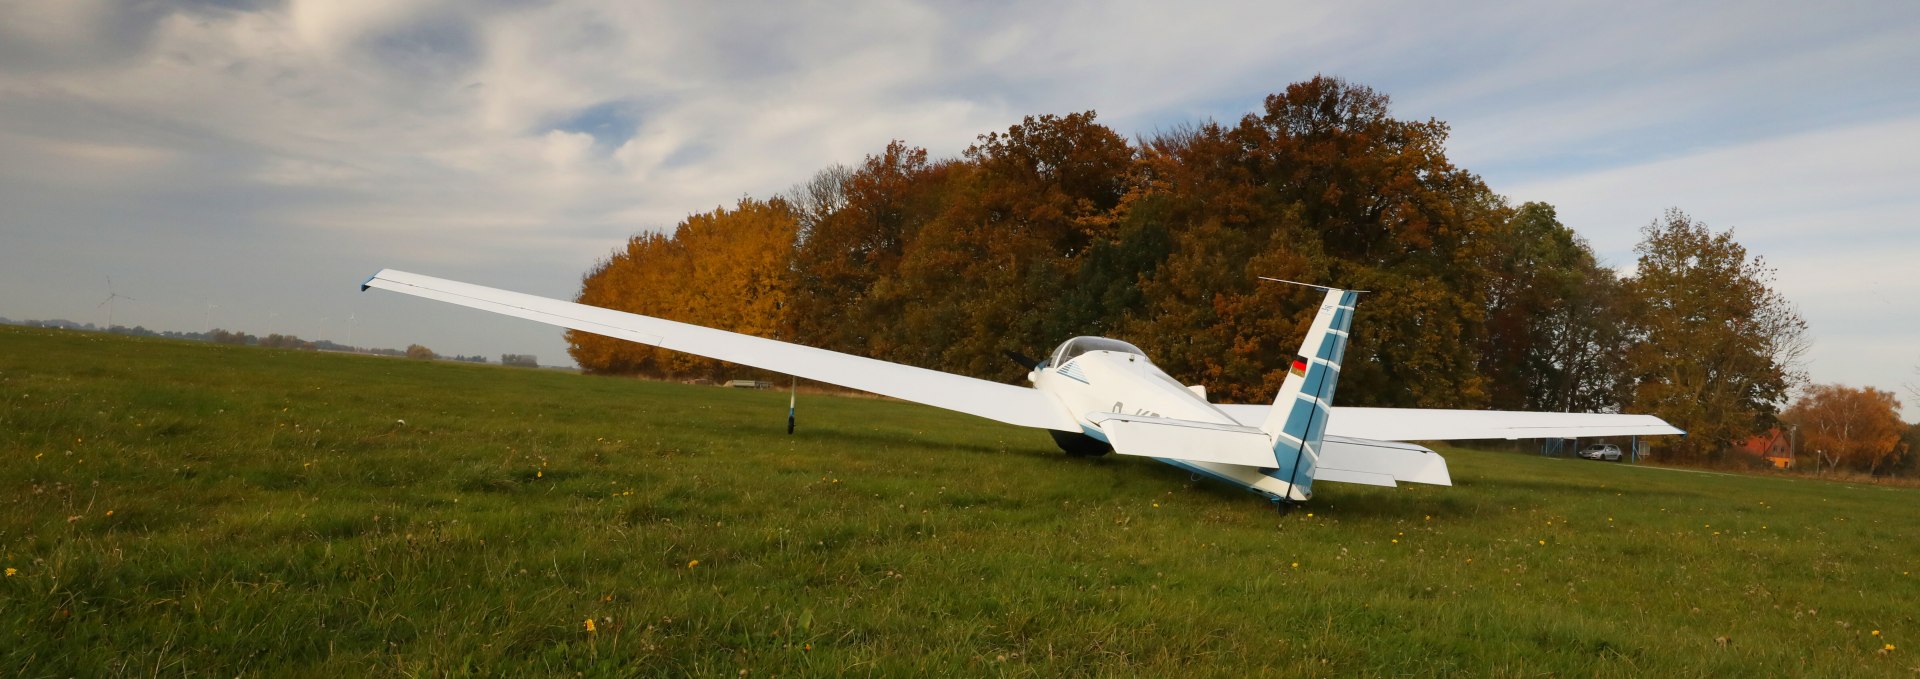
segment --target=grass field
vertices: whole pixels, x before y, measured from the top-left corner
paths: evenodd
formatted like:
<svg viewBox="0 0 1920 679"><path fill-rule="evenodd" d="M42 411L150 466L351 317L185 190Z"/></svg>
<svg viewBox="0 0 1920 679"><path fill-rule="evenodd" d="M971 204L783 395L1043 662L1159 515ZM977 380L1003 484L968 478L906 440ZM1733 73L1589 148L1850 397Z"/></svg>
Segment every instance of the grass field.
<svg viewBox="0 0 1920 679"><path fill-rule="evenodd" d="M1503 676L1913 676L1920 664L1920 490L1698 473L1464 450L1447 450L1456 488L1322 485L1310 506L1280 517L1262 500L1143 459L1067 459L1041 434L895 401L802 395L797 435L784 434L786 395L473 365L241 348L0 326L0 595L0 676L690 675Z"/></svg>

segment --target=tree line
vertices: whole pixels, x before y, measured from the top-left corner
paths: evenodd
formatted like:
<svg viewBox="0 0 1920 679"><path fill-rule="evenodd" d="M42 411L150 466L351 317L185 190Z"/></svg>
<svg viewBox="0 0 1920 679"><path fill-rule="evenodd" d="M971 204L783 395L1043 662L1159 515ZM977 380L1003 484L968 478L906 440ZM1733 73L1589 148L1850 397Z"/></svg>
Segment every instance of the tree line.
<svg viewBox="0 0 1920 679"><path fill-rule="evenodd" d="M751 198L685 219L672 233L639 233L585 275L579 302L995 380L1014 381L1026 370L1005 358L1006 351L1037 355L1075 335L1111 335L1139 345L1171 376L1204 386L1217 402L1266 402L1277 391L1318 298L1312 290L1258 281L1263 276L1365 290L1343 372L1341 403L1371 406L1655 413L1692 433L1655 444L1668 460L1708 460L1736 441L1773 425L1789 391L1806 379L1797 367L1807 344L1805 323L1772 286L1772 270L1724 232L1673 209L1646 225L1632 275L1617 274L1545 203L1514 204L1445 156L1446 123L1393 118L1387 95L1333 77L1292 84L1232 125L1207 120L1129 140L1086 113L1030 116L1003 131L987 132L957 158L931 158L926 150L896 140L855 167L831 166L781 196ZM718 380L738 373L714 361L572 331L569 353L589 373Z"/></svg>

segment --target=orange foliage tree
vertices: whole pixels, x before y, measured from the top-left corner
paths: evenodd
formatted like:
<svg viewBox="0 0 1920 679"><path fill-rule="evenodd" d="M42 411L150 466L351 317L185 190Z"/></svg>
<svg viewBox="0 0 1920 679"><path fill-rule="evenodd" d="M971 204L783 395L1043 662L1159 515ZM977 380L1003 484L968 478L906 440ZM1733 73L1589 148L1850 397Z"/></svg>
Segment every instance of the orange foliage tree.
<svg viewBox="0 0 1920 679"><path fill-rule="evenodd" d="M797 225L796 213L785 199L743 199L734 207L690 216L671 234L647 233L630 238L626 248L611 255L585 277L577 302L765 337L776 336L789 290L787 270ZM578 331L568 331L569 352L586 372L604 374L643 374L671 378L722 379L728 368L716 361Z"/></svg>
<svg viewBox="0 0 1920 679"><path fill-rule="evenodd" d="M1871 474L1881 473L1896 457L1908 428L1899 415L1900 404L1893 393L1873 388L1855 388L1837 384L1816 384L1807 388L1804 394L1780 417L1784 422L1798 427L1799 450L1815 459L1828 472L1843 467Z"/></svg>
<svg viewBox="0 0 1920 679"><path fill-rule="evenodd" d="M1261 402L1273 398L1319 294L1257 280L1264 276L1366 289L1343 371L1340 402L1359 405L1608 411L1633 397L1641 409L1672 416L1700 391L1732 393L1743 406L1722 421L1680 418L1702 444L1758 428L1793 378L1788 355L1796 318L1764 284L1729 237L1712 240L1714 257L1667 259L1664 239L1644 250L1640 277L1626 285L1543 203L1514 207L1444 154L1449 128L1441 121L1395 119L1384 94L1336 78L1318 77L1286 87L1236 123L1181 126L1130 142L1088 113L1026 117L1019 125L984 134L958 158L940 159L898 139L854 167L829 167L781 197L689 217L674 233L639 235L587 275L579 301L990 379L1011 380L1026 371L1002 357L1007 350L1038 356L1063 339L1082 334L1114 336L1139 344L1171 375L1225 402ZM570 332L574 358L590 372L720 378L715 362ZM1687 381L1688 354L1656 350L1693 342L1713 359L1751 348L1773 358L1737 367L1781 368L1772 375L1737 377L1717 371L1711 384ZM1685 272L1665 274L1671 262L1708 262L1718 272L1725 259L1737 279L1690 293ZM1758 335L1722 339L1704 331L1716 324L1761 328ZM1711 303L1758 290L1741 303Z"/></svg>

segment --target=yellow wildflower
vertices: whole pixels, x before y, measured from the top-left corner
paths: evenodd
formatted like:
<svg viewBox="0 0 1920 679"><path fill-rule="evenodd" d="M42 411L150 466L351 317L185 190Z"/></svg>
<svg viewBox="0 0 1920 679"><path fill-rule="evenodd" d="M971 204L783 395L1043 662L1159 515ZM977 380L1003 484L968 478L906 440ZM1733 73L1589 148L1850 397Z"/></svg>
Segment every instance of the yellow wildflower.
<svg viewBox="0 0 1920 679"><path fill-rule="evenodd" d="M1540 545L1544 545L1547 543L1543 539L1538 541Z"/></svg>
<svg viewBox="0 0 1920 679"><path fill-rule="evenodd" d="M18 571L12 567L7 567L4 572L6 577L12 577L16 575Z"/></svg>
<svg viewBox="0 0 1920 679"><path fill-rule="evenodd" d="M110 517L113 516L114 512L113 510L108 510L104 513L106 517Z"/></svg>
<svg viewBox="0 0 1920 679"><path fill-rule="evenodd" d="M536 478L542 478L543 476L543 471L539 470L537 470L536 474Z"/></svg>
<svg viewBox="0 0 1920 679"><path fill-rule="evenodd" d="M688 568L693 568L699 565L700 561L696 559L694 560L690 560L687 565Z"/></svg>
<svg viewBox="0 0 1920 679"><path fill-rule="evenodd" d="M1871 630L1871 635L1876 636L1878 636L1882 633L1878 630Z"/></svg>
<svg viewBox="0 0 1920 679"><path fill-rule="evenodd" d="M1290 565L1294 568L1298 568L1300 564L1298 562L1294 562Z"/></svg>
<svg viewBox="0 0 1920 679"><path fill-rule="evenodd" d="M1890 643L1884 645L1884 651L1891 651L1896 650L1896 646Z"/></svg>
<svg viewBox="0 0 1920 679"><path fill-rule="evenodd" d="M584 625L585 631L589 633L593 633L597 632L596 626L594 620L590 618L585 620Z"/></svg>

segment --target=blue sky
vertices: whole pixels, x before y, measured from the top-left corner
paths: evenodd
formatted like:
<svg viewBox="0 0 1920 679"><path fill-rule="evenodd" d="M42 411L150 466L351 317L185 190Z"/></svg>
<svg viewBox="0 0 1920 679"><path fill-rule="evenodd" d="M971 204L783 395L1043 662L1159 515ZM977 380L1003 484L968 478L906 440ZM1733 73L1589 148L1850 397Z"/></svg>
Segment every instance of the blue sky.
<svg viewBox="0 0 1920 679"><path fill-rule="evenodd" d="M1812 379L1900 390L1909 420L1920 420L1920 402L1901 387L1920 378L1920 67L1920 3L1650 3L861 3L773 4L358 0L120 2L68 0L56 3L0 2L0 290L0 316L105 322L106 276L131 300L116 305L115 322L179 330L216 326L346 340L385 347L420 342L446 354L536 353L547 363L565 362L564 342L546 327L357 290L360 279L387 266L558 297L572 296L584 271L629 236L750 195L771 196L832 163L855 163L896 137L946 156L1028 114L1097 110L1105 123L1130 136L1201 119L1232 121L1287 84L1323 72L1391 94L1398 117L1443 119L1453 127L1449 155L1513 201L1550 201L1611 265L1630 268L1639 229L1672 206L1736 236L1778 270L1778 285L1812 324Z"/></svg>

